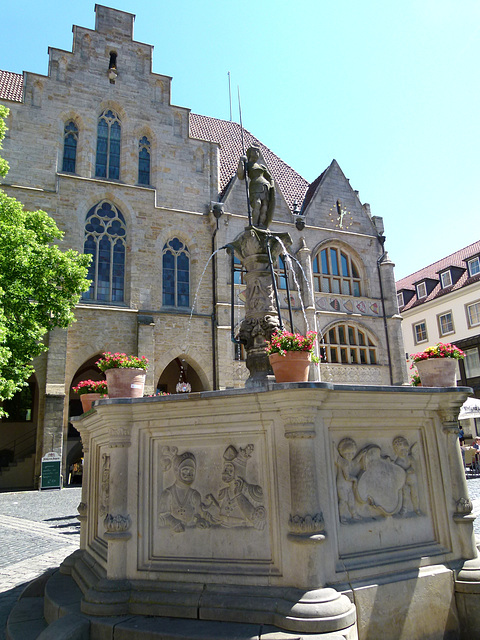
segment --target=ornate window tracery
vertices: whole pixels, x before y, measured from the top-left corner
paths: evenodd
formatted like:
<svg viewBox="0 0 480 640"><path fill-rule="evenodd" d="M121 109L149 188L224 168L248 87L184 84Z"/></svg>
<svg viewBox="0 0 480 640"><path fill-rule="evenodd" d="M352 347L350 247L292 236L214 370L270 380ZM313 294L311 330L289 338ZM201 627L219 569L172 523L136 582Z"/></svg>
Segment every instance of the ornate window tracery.
<svg viewBox="0 0 480 640"><path fill-rule="evenodd" d="M69 121L64 128L64 147L62 167L62 171L67 172L75 173L76 165L76 157L78 137L78 129L73 121Z"/></svg>
<svg viewBox="0 0 480 640"><path fill-rule="evenodd" d="M150 166L151 168L150 159L150 142L146 136L143 136L139 141L139 148L138 171L138 184L146 185L150 185Z"/></svg>
<svg viewBox="0 0 480 640"><path fill-rule="evenodd" d="M346 251L335 246L329 246L320 250L313 260L313 267L314 285L315 291L327 293L334 293L359 297L362 295L362 289L359 269L354 261Z"/></svg>
<svg viewBox="0 0 480 640"><path fill-rule="evenodd" d="M99 119L97 130L97 138L96 161L95 176L118 180L120 177L120 157L121 135L121 123L117 114L109 109L103 112Z"/></svg>
<svg viewBox="0 0 480 640"><path fill-rule="evenodd" d="M190 254L188 248L178 238L174 238L165 243L163 248L162 265L163 305L177 307L190 307Z"/></svg>
<svg viewBox="0 0 480 640"><path fill-rule="evenodd" d="M87 277L93 281L89 290L83 294L83 299L110 302L124 302L126 241L126 224L122 213L111 203L104 201L91 208L86 217L85 232L84 253L92 255L92 259Z"/></svg>

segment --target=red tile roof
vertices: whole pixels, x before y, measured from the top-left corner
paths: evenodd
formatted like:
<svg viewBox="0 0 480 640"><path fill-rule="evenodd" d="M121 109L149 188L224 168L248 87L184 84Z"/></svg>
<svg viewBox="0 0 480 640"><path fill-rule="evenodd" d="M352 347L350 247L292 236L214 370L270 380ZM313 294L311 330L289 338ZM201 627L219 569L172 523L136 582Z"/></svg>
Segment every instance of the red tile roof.
<svg viewBox="0 0 480 640"><path fill-rule="evenodd" d="M190 137L218 143L220 147L220 193L223 195L237 169L238 161L242 153L242 138L240 125L237 123L190 113ZM245 149L252 145L258 146L267 165L272 174L288 205L292 210L295 199L301 207L308 188L309 183L248 131L244 130L244 141ZM22 102L23 97L23 75L0 70L0 99Z"/></svg>
<svg viewBox="0 0 480 640"><path fill-rule="evenodd" d="M241 126L237 123L190 113L190 133L192 137L219 143L220 147L220 191L223 196L229 183L237 170L238 161L242 153ZM250 146L255 145L259 147L266 164L271 172L288 205L292 210L295 199L301 205L307 191L309 183L249 132L244 129L244 144L245 150Z"/></svg>
<svg viewBox="0 0 480 640"><path fill-rule="evenodd" d="M407 310L471 284L480 281L480 274L470 277L468 272L466 260L480 254L480 240L416 272L397 281L396 286L397 293L403 289L415 291L415 295L412 298L401 310ZM448 269L450 267L458 267L465 270L458 280L451 287L442 288L439 273ZM438 284L433 289L427 297L417 301L415 283L418 283L426 279L438 280Z"/></svg>
<svg viewBox="0 0 480 640"><path fill-rule="evenodd" d="M0 99L15 101L21 102L23 97L23 75L0 70Z"/></svg>

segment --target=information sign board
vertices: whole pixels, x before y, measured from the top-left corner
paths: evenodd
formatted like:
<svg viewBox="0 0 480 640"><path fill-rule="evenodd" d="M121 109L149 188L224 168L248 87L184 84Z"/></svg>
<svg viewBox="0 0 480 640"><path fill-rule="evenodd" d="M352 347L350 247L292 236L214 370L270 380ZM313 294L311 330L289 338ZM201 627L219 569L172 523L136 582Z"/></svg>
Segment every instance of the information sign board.
<svg viewBox="0 0 480 640"><path fill-rule="evenodd" d="M54 452L49 452L42 458L41 465L41 478L40 489L48 489L61 488L61 456Z"/></svg>

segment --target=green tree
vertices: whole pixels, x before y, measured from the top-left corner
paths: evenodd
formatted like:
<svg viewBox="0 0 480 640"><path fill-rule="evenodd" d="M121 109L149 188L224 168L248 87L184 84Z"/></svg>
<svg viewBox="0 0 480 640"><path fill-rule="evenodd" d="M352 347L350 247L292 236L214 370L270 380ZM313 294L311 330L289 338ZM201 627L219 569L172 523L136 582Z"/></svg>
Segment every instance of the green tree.
<svg viewBox="0 0 480 640"><path fill-rule="evenodd" d="M66 328L75 320L73 310L82 293L89 288L90 282L86 278L91 257L72 250L62 251L58 245L64 235L45 211L25 211L22 204L0 189L0 402L11 397L26 384L27 380L33 372L32 360L48 349L43 340L46 333L57 327ZM0 150L6 129L4 120L8 114L8 109L0 105ZM0 175L5 176L8 171L8 163L0 157Z"/></svg>

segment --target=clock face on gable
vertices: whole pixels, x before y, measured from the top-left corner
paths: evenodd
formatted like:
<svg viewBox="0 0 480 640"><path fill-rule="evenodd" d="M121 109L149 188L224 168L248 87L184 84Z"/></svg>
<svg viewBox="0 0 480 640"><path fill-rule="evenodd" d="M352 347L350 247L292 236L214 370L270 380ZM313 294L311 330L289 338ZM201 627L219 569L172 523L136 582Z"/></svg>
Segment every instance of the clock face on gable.
<svg viewBox="0 0 480 640"><path fill-rule="evenodd" d="M340 200L337 200L335 205L330 209L329 216L330 220L333 222L335 227L344 230L348 229L353 223L353 217L350 211L347 210L342 204Z"/></svg>

